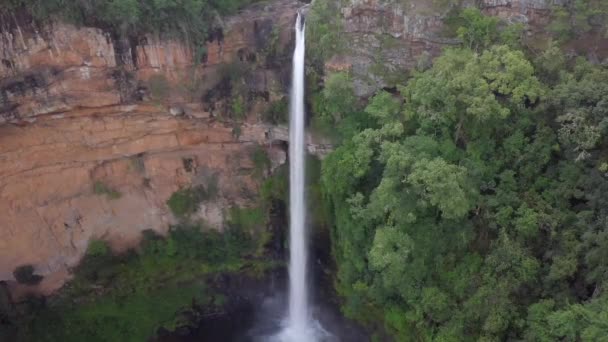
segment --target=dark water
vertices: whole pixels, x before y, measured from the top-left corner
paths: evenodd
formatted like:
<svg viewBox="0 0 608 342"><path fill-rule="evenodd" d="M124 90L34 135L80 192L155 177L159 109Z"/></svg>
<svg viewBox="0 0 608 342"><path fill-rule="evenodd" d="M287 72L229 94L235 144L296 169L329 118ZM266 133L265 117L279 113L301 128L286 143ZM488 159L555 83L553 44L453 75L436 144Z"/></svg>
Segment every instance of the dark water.
<svg viewBox="0 0 608 342"><path fill-rule="evenodd" d="M207 315L194 327L179 330L175 332L162 334L156 341L164 342L271 342L282 329L287 314L288 296L287 290L288 278L287 270L283 268L270 273L259 279L239 275L225 276L214 281L213 287L226 296L228 302L221 314ZM330 334L330 338L318 342L358 342L369 341L369 336L360 326L342 316L339 309L339 301L333 289L330 267L331 263L329 231L316 230L310 237L309 287L313 318ZM270 213L273 238L269 247L271 253L269 257L276 260L286 260L285 240L285 229L287 225L286 206L282 201L274 201Z"/></svg>

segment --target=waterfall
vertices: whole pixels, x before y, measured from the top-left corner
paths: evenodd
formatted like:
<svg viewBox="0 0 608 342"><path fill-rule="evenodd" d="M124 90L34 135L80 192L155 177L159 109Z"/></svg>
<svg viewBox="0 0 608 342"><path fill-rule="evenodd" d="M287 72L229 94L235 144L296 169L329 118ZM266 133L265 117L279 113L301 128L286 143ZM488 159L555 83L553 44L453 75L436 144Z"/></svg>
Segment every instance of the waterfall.
<svg viewBox="0 0 608 342"><path fill-rule="evenodd" d="M290 111L290 138L289 151L290 173L290 253L289 276L289 312L288 323L290 328L298 338L304 339L308 328L310 318L309 314L306 272L307 266L307 248L305 192L305 134L304 85L305 43L305 23L298 12L295 28L295 48L293 58L293 68Z"/></svg>
<svg viewBox="0 0 608 342"><path fill-rule="evenodd" d="M293 70L290 103L289 149L290 181L290 241L288 318L284 321L283 329L276 337L268 340L280 342L325 342L334 341L333 336L321 326L319 322L314 319L308 297L307 264L307 231L305 184L305 172L306 168L305 159L306 154L305 135L305 108L304 104L305 88L305 25L303 17L298 13L295 28L295 48L293 58Z"/></svg>

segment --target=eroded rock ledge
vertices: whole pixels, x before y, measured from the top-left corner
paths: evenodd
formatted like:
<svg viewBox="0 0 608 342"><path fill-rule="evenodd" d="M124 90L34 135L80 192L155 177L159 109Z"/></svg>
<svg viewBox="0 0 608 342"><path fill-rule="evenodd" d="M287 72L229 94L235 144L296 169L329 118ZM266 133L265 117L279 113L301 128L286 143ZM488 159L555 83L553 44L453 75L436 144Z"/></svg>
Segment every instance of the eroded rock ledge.
<svg viewBox="0 0 608 342"><path fill-rule="evenodd" d="M223 21L208 43L202 63L194 61L195 53L190 45L151 36L125 41L99 29L56 23L42 28L23 18L0 25L5 28L0 34L0 139L0 232L0 281L6 281L17 297L26 290L49 295L69 278L69 269L79 262L91 239L106 239L117 252L136 246L143 230L150 229L163 233L176 221L165 202L178 189L214 181L220 191L214 200L205 202L195 215L217 229L223 229L225 211L233 205L248 206L254 203L260 180L254 176L252 156L255 149L265 149L275 165L286 161L284 146L275 142L287 139L281 129L261 122L259 116L276 100L285 96L288 88L293 22L297 10L306 4L293 0L279 0L257 5ZM221 91L229 67L247 68L246 83L246 120L235 129L235 123L223 116L230 101ZM33 265L36 274L44 276L43 282L33 287L20 286L14 281L13 272L19 265ZM166 80L167 93L162 99L154 98L149 82L154 77Z"/></svg>

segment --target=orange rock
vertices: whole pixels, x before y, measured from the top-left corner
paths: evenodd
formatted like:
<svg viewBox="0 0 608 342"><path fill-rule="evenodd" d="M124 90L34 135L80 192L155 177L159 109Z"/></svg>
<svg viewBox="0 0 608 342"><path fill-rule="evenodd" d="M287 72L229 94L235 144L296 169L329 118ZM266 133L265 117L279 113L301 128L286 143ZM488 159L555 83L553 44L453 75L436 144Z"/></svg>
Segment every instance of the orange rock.
<svg viewBox="0 0 608 342"><path fill-rule="evenodd" d="M56 23L38 33L34 27L19 27L10 32L0 32L0 57L7 62L0 63L0 102L0 123L0 235L0 281L7 281L17 297L29 292L48 294L62 286L70 277L69 269L77 264L84 254L90 239L106 239L115 251L123 251L136 245L143 230L150 229L166 234L170 223L177 222L165 203L177 189L204 182L208 174L216 174L220 193L213 202L203 203L196 215L218 228L223 229L223 212L232 205L251 205L246 195L257 191L258 183L252 176L251 148L256 142L269 147L271 137L264 134L268 127L251 120L243 126L240 139L234 138L232 125L215 122L200 100L201 94L190 93L186 86L194 84L205 91L212 90L221 79L221 64L237 60L244 50L254 53L262 46L257 28L270 23L279 30L279 48L283 49L291 41L295 12L302 4L294 0L278 0L270 7L261 3L225 21L223 40L207 43L207 65L196 64L191 46L177 41L148 36L141 45L133 46L135 58L119 56L109 34L99 29ZM163 75L172 87L168 98L159 103L150 101L136 102L138 87L145 86L152 75ZM12 273L15 267L32 263L36 273L45 277L40 285L32 287L16 285ZM272 92L281 88L277 77L266 77L265 89L255 90ZM171 116L169 106L177 104L184 109L184 115ZM115 196L93 191L95 182L99 182ZM253 109L259 113L267 104L257 101ZM20 123L21 127L3 124L3 120ZM285 156L273 152L282 162Z"/></svg>

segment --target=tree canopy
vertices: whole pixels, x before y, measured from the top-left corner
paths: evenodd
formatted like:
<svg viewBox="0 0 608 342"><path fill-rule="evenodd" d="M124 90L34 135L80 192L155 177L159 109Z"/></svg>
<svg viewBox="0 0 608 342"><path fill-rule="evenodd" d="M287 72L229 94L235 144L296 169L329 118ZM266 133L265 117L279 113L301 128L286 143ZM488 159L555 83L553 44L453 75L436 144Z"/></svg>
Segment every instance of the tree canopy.
<svg viewBox="0 0 608 342"><path fill-rule="evenodd" d="M535 60L523 50L495 34L496 22L474 11L465 14L469 25L459 30L464 46L446 50L428 70L414 74L396 93L379 92L362 108L350 108L350 114L326 105L338 126L357 127L323 163L322 184L334 215L332 248L337 262L337 289L345 297L344 312L367 323L381 322L398 341L420 340L457 341L539 340L600 341L608 337L608 295L603 292L608 275L608 244L606 200L602 193L608 188L608 164L606 158L608 103L608 69L582 60L568 60L553 46ZM324 102L339 104L348 96L324 91ZM330 80L348 82L348 77L330 76ZM358 117L356 126L348 121ZM331 88L348 89L346 85Z"/></svg>

